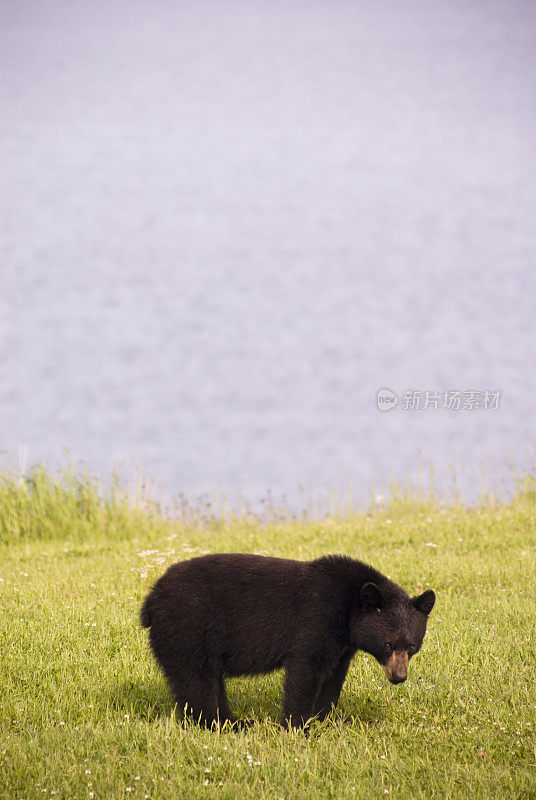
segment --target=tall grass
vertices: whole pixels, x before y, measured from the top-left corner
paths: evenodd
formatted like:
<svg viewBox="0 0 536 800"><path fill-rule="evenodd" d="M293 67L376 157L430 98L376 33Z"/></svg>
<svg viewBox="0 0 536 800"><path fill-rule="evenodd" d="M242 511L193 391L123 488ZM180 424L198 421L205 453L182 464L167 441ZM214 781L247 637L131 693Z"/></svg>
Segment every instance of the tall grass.
<svg viewBox="0 0 536 800"><path fill-rule="evenodd" d="M5 472L0 477L0 798L286 798L448 798L536 798L535 681L536 653L536 483L532 475L520 476L516 495L508 502L488 496L473 507L443 504L437 496L412 497L400 490L368 511L342 506L319 518L293 519L288 512L217 509L208 497L195 504L183 497L167 508L149 499L143 487L133 492L116 484L106 489L89 475L72 470L53 478L43 467L24 476ZM170 563L208 551L245 551L308 559L327 552L344 552L370 562L413 593L432 585L438 597L422 652L411 662L409 682L397 688L388 684L372 658L356 654L336 714L313 727L310 735L282 732L277 723L281 693L281 674L229 681L230 702L236 714L258 721L247 732L210 732L177 721L168 688L149 653L145 632L138 625L139 604L152 582Z"/></svg>

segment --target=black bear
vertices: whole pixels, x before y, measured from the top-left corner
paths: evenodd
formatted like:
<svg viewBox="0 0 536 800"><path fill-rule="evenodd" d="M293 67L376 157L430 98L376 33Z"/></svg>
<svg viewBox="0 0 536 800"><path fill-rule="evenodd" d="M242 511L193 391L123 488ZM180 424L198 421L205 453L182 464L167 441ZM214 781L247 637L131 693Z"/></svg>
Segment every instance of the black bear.
<svg viewBox="0 0 536 800"><path fill-rule="evenodd" d="M409 659L420 649L426 630L427 619L436 599L431 589L411 599L404 590L372 567L346 556L328 555L309 562L233 553L207 555L172 565L148 593L141 611L142 626L150 627L150 645L171 686L178 706L204 725L235 721L225 694L224 677L265 673L282 667L286 669L283 726L302 726L311 718L323 719L337 703L351 658L360 649L376 657L392 684L406 680Z"/></svg>

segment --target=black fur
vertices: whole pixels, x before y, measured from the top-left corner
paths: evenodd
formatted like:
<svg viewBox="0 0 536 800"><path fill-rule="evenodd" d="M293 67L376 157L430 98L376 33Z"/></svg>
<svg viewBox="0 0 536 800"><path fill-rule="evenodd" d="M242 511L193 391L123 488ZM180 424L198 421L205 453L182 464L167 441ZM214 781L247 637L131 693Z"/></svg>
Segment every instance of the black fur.
<svg viewBox="0 0 536 800"><path fill-rule="evenodd" d="M357 650L367 651L383 665L391 681L396 682L406 679L408 659L420 648L435 597L432 590L412 599L398 586L373 568L348 557L330 555L308 562L241 554L217 554L196 558L171 566L150 591L141 610L141 624L150 628L150 645L170 684L180 710L186 710L203 724L235 722L226 697L223 677L264 673L283 667L286 671L283 725L301 726L312 717L323 719L336 704L352 657ZM398 669L391 668L395 653L400 660Z"/></svg>

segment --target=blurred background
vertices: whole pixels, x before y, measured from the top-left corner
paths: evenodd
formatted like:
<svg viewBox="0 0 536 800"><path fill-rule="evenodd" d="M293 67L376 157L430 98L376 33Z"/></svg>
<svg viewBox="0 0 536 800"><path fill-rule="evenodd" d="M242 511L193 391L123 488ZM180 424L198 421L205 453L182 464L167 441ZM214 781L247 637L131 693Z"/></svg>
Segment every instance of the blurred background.
<svg viewBox="0 0 536 800"><path fill-rule="evenodd" d="M535 464L536 136L536 6L527 0L405 0L306 0L195 0L1 0L0 7L2 182L0 274L0 447L4 461L60 465L70 455L106 477L117 467L140 470L165 491L197 493L212 489L257 500L270 491L294 501L302 492L385 492L393 478L406 481L433 464L439 485L456 484L469 500L480 490L483 465L491 484L509 489L512 463L523 469ZM440 392L439 408L403 408L404 391ZM376 397L382 387L399 395L397 408L379 412ZM441 408L444 391L461 391L460 409ZM501 391L499 408L482 408L484 391ZM463 408L464 392L482 392L479 408Z"/></svg>

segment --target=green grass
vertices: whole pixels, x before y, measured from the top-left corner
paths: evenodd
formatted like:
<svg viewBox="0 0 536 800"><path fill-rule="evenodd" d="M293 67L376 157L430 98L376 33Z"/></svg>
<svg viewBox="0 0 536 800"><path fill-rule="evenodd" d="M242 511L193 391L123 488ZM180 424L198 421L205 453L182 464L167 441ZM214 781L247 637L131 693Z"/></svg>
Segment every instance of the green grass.
<svg viewBox="0 0 536 800"><path fill-rule="evenodd" d="M273 513L261 520L250 512L238 515L214 513L207 500L194 507L182 499L173 513L119 491L103 492L96 481L69 473L54 479L41 469L22 481L6 472L0 481L0 798L136 799L179 798L338 798L461 798L536 798L536 548L536 514L534 482L528 479L511 502L498 503L489 497L479 508L443 507L440 501L397 496L379 511L299 520ZM171 694L150 655L138 618L140 603L155 578L172 562L210 551L245 551L308 559L327 552L344 552L373 564L413 593L432 585L438 597L422 652L411 662L409 682L397 688L387 683L379 666L363 653L355 656L336 713L322 724L314 723L309 738L300 732L283 732L277 724L281 694L281 674L229 681L230 704L238 715L254 717L259 723L246 732L211 732L176 721Z"/></svg>

